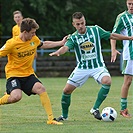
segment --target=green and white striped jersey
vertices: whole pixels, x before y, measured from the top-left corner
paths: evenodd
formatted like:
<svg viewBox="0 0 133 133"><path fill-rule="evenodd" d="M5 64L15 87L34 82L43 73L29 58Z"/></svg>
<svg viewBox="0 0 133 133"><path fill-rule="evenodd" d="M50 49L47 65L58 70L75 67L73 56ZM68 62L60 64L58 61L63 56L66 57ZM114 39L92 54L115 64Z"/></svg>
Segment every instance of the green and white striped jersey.
<svg viewBox="0 0 133 133"><path fill-rule="evenodd" d="M117 33L128 36L133 36L133 14L130 14L126 11L124 11L124 12L120 14L117 16L115 24L112 32ZM133 41L129 40L123 40L123 60L133 60Z"/></svg>
<svg viewBox="0 0 133 133"><path fill-rule="evenodd" d="M94 26L86 26L86 30L85 34L79 34L78 31L74 32L69 38L65 45L69 47L69 49L74 49L76 57L77 63L77 67L81 69L92 69L105 66L101 50L101 39L103 39L108 40L110 36L110 32L105 31L105 30L100 27L96 25Z"/></svg>

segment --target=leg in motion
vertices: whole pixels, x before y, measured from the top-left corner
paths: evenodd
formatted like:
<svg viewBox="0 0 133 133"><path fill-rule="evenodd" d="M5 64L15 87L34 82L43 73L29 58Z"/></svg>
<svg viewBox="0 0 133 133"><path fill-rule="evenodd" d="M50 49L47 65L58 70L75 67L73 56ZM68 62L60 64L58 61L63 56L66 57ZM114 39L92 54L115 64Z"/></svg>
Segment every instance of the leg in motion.
<svg viewBox="0 0 133 133"><path fill-rule="evenodd" d="M102 119L101 115L99 111L99 108L102 103L106 98L108 94L110 89L111 79L109 76L104 76L102 79L102 86L98 93L98 95L95 103L93 107L90 111L91 115L92 113L96 119L101 120Z"/></svg>
<svg viewBox="0 0 133 133"><path fill-rule="evenodd" d="M9 94L5 94L1 99L0 97L0 105L9 104L17 102L20 100L21 100L22 96L22 91L19 89L15 89L11 91L13 92L10 93L10 96Z"/></svg>
<svg viewBox="0 0 133 133"><path fill-rule="evenodd" d="M61 125L64 124L55 120L57 119L54 119L52 109L50 100L48 95L47 92L46 93L44 86L40 83L39 82L35 83L35 85L33 87L32 92L33 92L39 95L40 97L40 98L42 105L44 108L46 112L48 117L47 124Z"/></svg>
<svg viewBox="0 0 133 133"><path fill-rule="evenodd" d="M57 121L61 121L68 120L68 117L69 107L71 103L71 94L74 90L76 87L67 83L65 87L63 92L61 102L62 110L62 114L58 119L57 117Z"/></svg>

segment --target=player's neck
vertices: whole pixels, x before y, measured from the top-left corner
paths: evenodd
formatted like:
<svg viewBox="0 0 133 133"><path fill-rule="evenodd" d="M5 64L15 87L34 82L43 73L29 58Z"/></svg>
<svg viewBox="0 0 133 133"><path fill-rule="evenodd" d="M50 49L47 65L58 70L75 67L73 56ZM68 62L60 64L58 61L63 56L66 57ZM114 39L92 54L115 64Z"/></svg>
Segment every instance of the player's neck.
<svg viewBox="0 0 133 133"><path fill-rule="evenodd" d="M21 34L19 36L22 41L25 42L27 41L25 38L23 33L19 33Z"/></svg>
<svg viewBox="0 0 133 133"><path fill-rule="evenodd" d="M19 28L21 24L18 23L19 24L17 24Z"/></svg>

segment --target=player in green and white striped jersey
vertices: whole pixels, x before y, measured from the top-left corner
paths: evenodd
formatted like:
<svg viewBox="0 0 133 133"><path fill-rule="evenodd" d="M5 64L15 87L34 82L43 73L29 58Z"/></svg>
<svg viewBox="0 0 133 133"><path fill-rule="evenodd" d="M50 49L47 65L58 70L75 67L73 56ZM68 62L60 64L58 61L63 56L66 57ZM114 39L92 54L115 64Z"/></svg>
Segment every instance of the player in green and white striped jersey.
<svg viewBox="0 0 133 133"><path fill-rule="evenodd" d="M133 76L133 41L129 40L123 40L123 67L122 74L124 74L124 81L121 90L121 109L120 114L125 117L128 118L132 117L131 116L128 112L127 105L127 99L129 87L131 86L131 84ZM112 32L115 33L117 33L128 36L133 36L133 0L126 0L127 2L127 6L128 10L123 12L118 15ZM111 40L112 54L111 62L115 62L117 54L117 53L120 54L116 49L116 42L115 40Z"/></svg>
<svg viewBox="0 0 133 133"><path fill-rule="evenodd" d="M86 26L86 33L84 34L79 34L78 31L77 31L71 35L67 43L66 44L69 48L70 49L74 49L75 51L76 56L78 64L77 67L81 69L92 69L102 67L106 66L105 65L103 59L103 57L101 51L101 41L98 39L102 38L101 39L103 38L107 40L110 36L110 34L111 33L107 32L98 26Z"/></svg>
<svg viewBox="0 0 133 133"><path fill-rule="evenodd" d="M133 39L133 37L126 37L115 33L111 34L111 33L106 31L100 27L96 25L97 26L86 26L85 18L83 14L81 12L77 12L72 15L73 25L76 29L76 30L78 30L68 37L68 40L65 45L55 52L51 53L50 56L54 55L58 56L65 53L66 52L71 49L74 49L77 61L77 66L69 77L66 85L63 91L62 98L62 116L61 116L57 119L58 121L65 120L68 118L68 111L70 104L71 98L71 94L77 87L81 86L86 82L88 78L93 77L97 82L101 84L101 88L99 92L95 103L93 108L89 111L93 114L96 119L100 120L102 119L99 110L99 108L102 103L107 96L108 93L110 89L111 82L111 78L109 73L105 66L103 58L101 51L101 39L106 39L106 40L110 38L113 39L120 39L118 40L127 39Z"/></svg>

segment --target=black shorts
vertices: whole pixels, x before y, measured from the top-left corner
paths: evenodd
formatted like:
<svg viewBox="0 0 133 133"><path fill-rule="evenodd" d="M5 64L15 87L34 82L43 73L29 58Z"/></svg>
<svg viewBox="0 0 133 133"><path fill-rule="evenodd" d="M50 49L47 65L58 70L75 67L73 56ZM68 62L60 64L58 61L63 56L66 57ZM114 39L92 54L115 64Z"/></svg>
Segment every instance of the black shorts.
<svg viewBox="0 0 133 133"><path fill-rule="evenodd" d="M31 75L27 77L12 77L7 80L6 86L6 90L7 94L10 94L12 90L16 89L20 89L26 94L29 96L32 94L36 94L34 93L32 93L32 89L34 85L36 82L40 82L41 83L39 80L39 79L36 78L34 74Z"/></svg>

